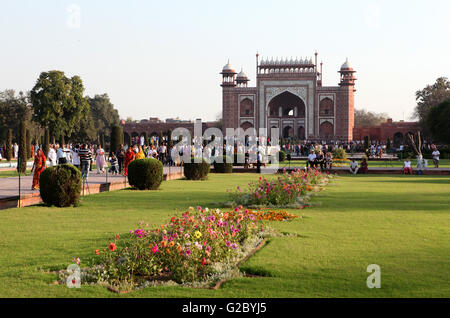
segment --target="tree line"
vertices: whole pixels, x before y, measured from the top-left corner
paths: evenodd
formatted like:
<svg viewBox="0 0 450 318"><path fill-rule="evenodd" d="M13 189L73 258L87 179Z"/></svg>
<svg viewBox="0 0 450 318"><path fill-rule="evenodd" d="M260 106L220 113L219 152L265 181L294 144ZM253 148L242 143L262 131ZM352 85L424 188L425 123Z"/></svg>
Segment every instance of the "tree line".
<svg viewBox="0 0 450 318"><path fill-rule="evenodd" d="M0 144L5 147L5 156L8 157L12 143L25 143L25 149L33 144L40 144L47 148L49 143L57 143L64 144L69 142L94 142L98 143L108 141L111 131L111 127L119 124L119 115L107 94L100 94L93 97L85 96L83 82L79 76L68 77L61 71L55 70L41 73L34 86L29 92L16 94L14 90L9 89L0 92Z"/></svg>

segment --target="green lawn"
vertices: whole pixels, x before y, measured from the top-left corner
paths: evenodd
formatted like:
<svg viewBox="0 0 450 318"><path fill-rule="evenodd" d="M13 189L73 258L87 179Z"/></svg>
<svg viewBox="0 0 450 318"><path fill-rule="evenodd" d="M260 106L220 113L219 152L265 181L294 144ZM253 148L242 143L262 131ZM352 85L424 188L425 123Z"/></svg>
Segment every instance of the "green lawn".
<svg viewBox="0 0 450 318"><path fill-rule="evenodd" d="M369 175L343 176L336 179L312 201L318 205L306 209L289 211L305 217L291 222L269 223L282 232L298 233L297 237L272 238L267 245L241 266L253 273L265 273L266 277L234 279L225 283L218 291L177 287L153 287L123 295L114 294L99 286L83 286L79 290L51 284L57 276L45 270L65 268L75 255L84 260L94 255L94 249L104 247L113 234L126 232L135 228L140 220L147 221L156 227L173 214L191 206L218 206L227 199L226 190L258 178L255 174L236 174L232 175L211 175L207 182L179 180L164 182L160 190L149 192L125 190L93 195L84 198L81 207L59 209L39 206L0 211L0 297L450 297L450 291L450 177L432 176L373 176ZM378 264L381 268L381 289L366 288L366 269L369 264Z"/></svg>
<svg viewBox="0 0 450 318"><path fill-rule="evenodd" d="M403 165L404 160L390 161L370 161L369 159L368 164L370 170L370 167L389 167L387 168L396 167L401 168ZM440 162L439 167L442 168L450 168L450 159L441 159ZM306 160L292 160L290 163L291 166L305 166L306 164ZM434 164L432 160L433 159L427 159L428 161L428 168L434 168ZM280 163L280 166L284 167L288 167L289 165L289 161L285 161ZM417 167L417 161L418 160L415 159L411 160L411 162L413 167ZM335 161L336 164L339 161ZM360 161L357 162L360 163Z"/></svg>

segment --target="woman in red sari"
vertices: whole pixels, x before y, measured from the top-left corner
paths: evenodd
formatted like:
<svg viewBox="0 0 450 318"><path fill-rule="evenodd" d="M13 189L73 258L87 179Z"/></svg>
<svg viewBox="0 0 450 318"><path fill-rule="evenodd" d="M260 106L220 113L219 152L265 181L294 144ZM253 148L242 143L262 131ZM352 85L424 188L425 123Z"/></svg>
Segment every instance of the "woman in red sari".
<svg viewBox="0 0 450 318"><path fill-rule="evenodd" d="M32 190L39 189L39 182L40 176L42 172L46 167L46 158L42 150L40 149L39 149L34 159L34 163L33 166L32 171L34 171L33 176L32 186Z"/></svg>
<svg viewBox="0 0 450 318"><path fill-rule="evenodd" d="M125 175L128 175L128 167L129 163L133 161L135 158L135 153L132 147L128 147L128 148L125 154L125 160L124 171Z"/></svg>

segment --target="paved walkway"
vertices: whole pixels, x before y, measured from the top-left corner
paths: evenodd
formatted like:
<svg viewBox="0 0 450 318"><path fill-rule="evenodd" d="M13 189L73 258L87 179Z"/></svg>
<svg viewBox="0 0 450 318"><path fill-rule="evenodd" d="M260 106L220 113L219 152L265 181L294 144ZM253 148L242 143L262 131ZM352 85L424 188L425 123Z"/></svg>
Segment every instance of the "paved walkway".
<svg viewBox="0 0 450 318"><path fill-rule="evenodd" d="M6 178L0 178L0 200L3 199L19 195L19 177L10 177ZM109 183L118 183L126 181L124 176L118 175L114 175L108 174L107 179L105 174L97 174L95 170L89 174L88 185L100 184ZM27 195L35 193L39 193L39 190L31 190L32 182L32 176L21 176L21 195ZM181 167L164 167L164 174L171 174L181 172Z"/></svg>

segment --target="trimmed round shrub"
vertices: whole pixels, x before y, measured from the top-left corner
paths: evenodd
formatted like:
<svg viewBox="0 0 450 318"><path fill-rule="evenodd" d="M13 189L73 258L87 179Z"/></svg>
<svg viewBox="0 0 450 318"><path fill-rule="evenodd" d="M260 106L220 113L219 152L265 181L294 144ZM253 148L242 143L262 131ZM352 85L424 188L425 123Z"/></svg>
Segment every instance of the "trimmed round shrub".
<svg viewBox="0 0 450 318"><path fill-rule="evenodd" d="M191 162L189 163L184 163L184 174L187 180L202 180L206 179L208 174L210 171L210 164L207 162L202 158L202 159L201 163L196 163L194 162L194 158L191 158Z"/></svg>
<svg viewBox="0 0 450 318"><path fill-rule="evenodd" d="M80 170L70 164L63 164L47 168L42 172L39 181L40 195L45 204L52 206L62 207L77 206L79 202L80 193L82 188L82 179Z"/></svg>
<svg viewBox="0 0 450 318"><path fill-rule="evenodd" d="M149 158L145 159L134 160L130 163L128 167L128 181L130 185L140 190L154 190L158 189L163 179L163 165L158 159Z"/></svg>
<svg viewBox="0 0 450 318"><path fill-rule="evenodd" d="M333 157L337 159L345 159L347 158L347 154L345 150L342 148L338 148L334 149L333 153Z"/></svg>
<svg viewBox="0 0 450 318"><path fill-rule="evenodd" d="M213 163L214 167L214 172L219 173L232 173L233 168L233 164L231 161L231 158L227 156L223 156L222 163L216 162L216 161ZM229 161L231 162L227 162L228 161Z"/></svg>
<svg viewBox="0 0 450 318"><path fill-rule="evenodd" d="M279 162L282 162L286 160L286 153L284 151L280 150L279 153Z"/></svg>

